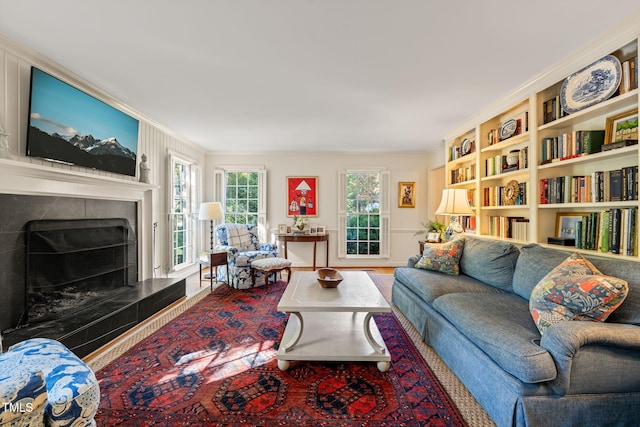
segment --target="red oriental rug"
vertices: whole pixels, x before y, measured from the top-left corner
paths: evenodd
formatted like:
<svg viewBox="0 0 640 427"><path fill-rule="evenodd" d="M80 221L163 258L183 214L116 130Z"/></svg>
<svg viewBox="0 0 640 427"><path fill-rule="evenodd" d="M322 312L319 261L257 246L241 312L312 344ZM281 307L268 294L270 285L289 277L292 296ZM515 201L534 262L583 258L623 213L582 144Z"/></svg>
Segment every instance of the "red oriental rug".
<svg viewBox="0 0 640 427"><path fill-rule="evenodd" d="M385 373L379 372L375 363L356 363L292 362L287 372L280 371L277 366L276 353L286 320L286 315L275 310L286 284L279 282L266 293L262 290L237 290L223 286L96 373L101 387L101 403L96 419L98 426L288 426L307 427L332 426L392 427L403 426L462 426L465 422L393 314L376 315L375 319L392 357L391 369Z"/></svg>

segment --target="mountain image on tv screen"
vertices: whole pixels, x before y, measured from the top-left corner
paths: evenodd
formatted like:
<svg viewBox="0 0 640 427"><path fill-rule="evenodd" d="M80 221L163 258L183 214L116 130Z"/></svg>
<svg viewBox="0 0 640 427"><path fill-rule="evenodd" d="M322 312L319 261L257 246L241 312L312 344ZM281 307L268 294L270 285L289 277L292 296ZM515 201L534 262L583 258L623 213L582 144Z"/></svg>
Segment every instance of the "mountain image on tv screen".
<svg viewBox="0 0 640 427"><path fill-rule="evenodd" d="M31 80L29 128L27 134L27 155L131 176L135 176L138 133L138 120L32 66Z"/></svg>

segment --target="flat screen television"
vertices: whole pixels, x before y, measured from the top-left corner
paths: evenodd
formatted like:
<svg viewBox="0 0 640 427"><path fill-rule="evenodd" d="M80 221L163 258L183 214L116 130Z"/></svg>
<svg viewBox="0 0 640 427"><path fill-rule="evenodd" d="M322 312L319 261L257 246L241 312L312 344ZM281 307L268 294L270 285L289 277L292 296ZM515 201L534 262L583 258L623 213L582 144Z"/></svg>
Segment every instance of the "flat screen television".
<svg viewBox="0 0 640 427"><path fill-rule="evenodd" d="M31 71L29 114L29 124L27 134L27 155L44 159L132 176L136 175L136 163L139 121L74 87L32 66Z"/></svg>

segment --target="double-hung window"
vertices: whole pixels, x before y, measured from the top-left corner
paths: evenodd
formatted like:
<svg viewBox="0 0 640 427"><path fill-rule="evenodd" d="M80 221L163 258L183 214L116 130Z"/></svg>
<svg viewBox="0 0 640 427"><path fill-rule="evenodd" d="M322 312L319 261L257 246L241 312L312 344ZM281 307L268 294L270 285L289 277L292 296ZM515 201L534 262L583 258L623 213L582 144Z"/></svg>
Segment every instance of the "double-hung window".
<svg viewBox="0 0 640 427"><path fill-rule="evenodd" d="M265 241L266 237L266 171L263 167L239 166L217 168L214 173L214 199L223 203L224 211L224 223L256 224L261 241Z"/></svg>
<svg viewBox="0 0 640 427"><path fill-rule="evenodd" d="M170 241L170 270L174 271L194 262L197 248L196 233L197 226L195 214L197 212L199 171L193 161L170 152L169 157L169 172L168 176L170 192L168 196Z"/></svg>
<svg viewBox="0 0 640 427"><path fill-rule="evenodd" d="M339 208L338 247L339 257L345 258L366 257L385 258L389 257L389 172L381 170L351 170L341 172L339 178L339 197L338 204Z"/></svg>

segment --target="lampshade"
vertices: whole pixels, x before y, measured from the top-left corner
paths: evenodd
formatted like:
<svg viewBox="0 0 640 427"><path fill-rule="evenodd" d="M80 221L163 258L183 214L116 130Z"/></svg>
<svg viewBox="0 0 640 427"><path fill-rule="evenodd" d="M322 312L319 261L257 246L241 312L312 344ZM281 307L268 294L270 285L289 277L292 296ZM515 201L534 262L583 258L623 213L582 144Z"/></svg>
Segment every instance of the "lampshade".
<svg viewBox="0 0 640 427"><path fill-rule="evenodd" d="M442 194L442 198L439 206L436 211L436 215L473 215L474 213L469 205L467 195L467 190L463 189L452 189L443 189Z"/></svg>
<svg viewBox="0 0 640 427"><path fill-rule="evenodd" d="M200 206L198 218L200 220L215 220L223 218L222 211L222 206L220 202L208 202L206 203L202 203Z"/></svg>

